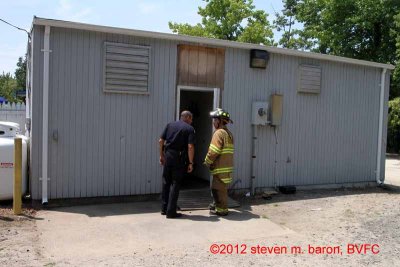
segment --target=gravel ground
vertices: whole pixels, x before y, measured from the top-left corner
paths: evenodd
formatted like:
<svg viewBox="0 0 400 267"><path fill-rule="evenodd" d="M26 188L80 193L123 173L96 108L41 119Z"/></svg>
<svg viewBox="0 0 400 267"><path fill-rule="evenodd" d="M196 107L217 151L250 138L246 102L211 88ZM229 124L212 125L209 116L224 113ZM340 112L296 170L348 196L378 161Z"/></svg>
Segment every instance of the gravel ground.
<svg viewBox="0 0 400 267"><path fill-rule="evenodd" d="M36 228L35 221L35 210L28 208L23 208L23 214L19 216L14 216L12 209L12 204L8 203L0 203L0 266L44 266L40 263L42 259L38 245L39 235Z"/></svg>
<svg viewBox="0 0 400 267"><path fill-rule="evenodd" d="M387 191L377 188L370 188L359 190L337 190L299 192L293 196L279 195L270 200L257 199L252 201L246 201L249 206L243 206L263 218L269 219L296 232L295 234L273 238L269 240L258 239L252 240L235 240L230 243L234 245L238 244L241 249L243 244L247 246L247 255L239 255L235 252L229 255L214 255L210 253L209 246L201 245L194 245L183 249L171 247L155 251L150 249L146 252L139 255L117 255L113 258L95 259L75 263L87 265L98 264L102 265L115 264L123 266L137 265L146 266L252 266L394 266L400 266L399 254L400 250L400 197L399 192ZM258 255L250 255L250 247L258 245L265 246L283 246L289 249L293 246L301 246L304 254ZM379 254L372 254L370 250L361 254L347 254L347 244L379 244ZM308 245L315 246L341 246L342 255L308 254Z"/></svg>
<svg viewBox="0 0 400 267"><path fill-rule="evenodd" d="M229 244L237 245L242 249L246 245L246 256L235 253L224 255L213 255L209 250L210 244L195 244L183 248L177 247L171 241L171 246L155 250L150 247L144 251L120 254L104 257L71 259L67 262L44 258L40 245L40 235L35 226L35 212L31 210L24 210L24 216L14 216L9 209L0 209L0 266L129 266L135 265L142 266L247 266L251 265L260 266L336 266L340 265L349 266L400 266L400 195L400 191L377 188L365 188L363 189L350 189L307 191L298 192L293 195L276 195L267 200L258 197L254 199L242 199L242 209L250 212L292 230L294 234L276 237L270 239L234 240ZM274 255L254 255L250 254L250 248L257 245L266 246L281 246L289 248L288 254ZM358 254L347 254L347 244L379 244L379 254L373 254L369 249L366 253ZM330 255L326 253L317 255L308 253L308 245L315 246L339 246L342 254ZM301 246L303 254L290 254L291 246Z"/></svg>

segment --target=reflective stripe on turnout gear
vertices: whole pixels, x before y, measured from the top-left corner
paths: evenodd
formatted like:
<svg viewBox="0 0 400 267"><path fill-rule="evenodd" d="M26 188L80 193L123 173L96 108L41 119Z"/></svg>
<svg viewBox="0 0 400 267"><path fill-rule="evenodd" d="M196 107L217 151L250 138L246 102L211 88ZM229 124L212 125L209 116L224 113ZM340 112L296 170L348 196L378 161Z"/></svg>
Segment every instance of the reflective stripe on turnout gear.
<svg viewBox="0 0 400 267"><path fill-rule="evenodd" d="M211 174L218 174L225 173L229 173L233 172L233 167L227 167L225 168L217 168L210 171Z"/></svg>
<svg viewBox="0 0 400 267"><path fill-rule="evenodd" d="M209 149L210 149L214 152L218 154L221 154L222 150L221 152L221 149L220 149L216 146L212 144L210 144Z"/></svg>
<svg viewBox="0 0 400 267"><path fill-rule="evenodd" d="M232 178L228 178L230 177L226 178L220 178L222 182L225 182L223 183L227 184L232 182Z"/></svg>
<svg viewBox="0 0 400 267"><path fill-rule="evenodd" d="M206 156L205 161L207 164L211 165L213 162L207 157L209 156Z"/></svg>

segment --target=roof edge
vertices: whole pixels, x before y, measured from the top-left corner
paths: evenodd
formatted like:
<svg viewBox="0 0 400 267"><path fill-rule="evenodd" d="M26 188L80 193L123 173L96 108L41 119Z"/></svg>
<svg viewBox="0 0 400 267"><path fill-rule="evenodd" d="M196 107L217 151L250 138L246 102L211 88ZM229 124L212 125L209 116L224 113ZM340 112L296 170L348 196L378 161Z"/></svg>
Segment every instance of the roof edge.
<svg viewBox="0 0 400 267"><path fill-rule="evenodd" d="M35 16L31 25L37 25L85 30L118 34L129 35L152 38L196 43L204 45L208 45L244 49L263 49L272 53L293 56L301 57L345 63L393 70L396 67L390 64L386 64L337 56L301 51L290 49L246 43L224 40L175 34L131 29L82 23L59 20L40 18Z"/></svg>

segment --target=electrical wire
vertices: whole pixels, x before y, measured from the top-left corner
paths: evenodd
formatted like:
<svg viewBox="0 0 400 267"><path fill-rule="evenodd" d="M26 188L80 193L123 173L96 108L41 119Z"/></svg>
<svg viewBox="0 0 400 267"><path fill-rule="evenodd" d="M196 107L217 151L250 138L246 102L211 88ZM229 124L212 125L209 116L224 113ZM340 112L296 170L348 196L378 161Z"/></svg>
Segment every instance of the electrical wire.
<svg viewBox="0 0 400 267"><path fill-rule="evenodd" d="M2 22L11 26L19 30L24 31L27 33L29 39L31 39L30 33L26 30L17 26L14 25L0 18L0 22L1 20Z"/></svg>

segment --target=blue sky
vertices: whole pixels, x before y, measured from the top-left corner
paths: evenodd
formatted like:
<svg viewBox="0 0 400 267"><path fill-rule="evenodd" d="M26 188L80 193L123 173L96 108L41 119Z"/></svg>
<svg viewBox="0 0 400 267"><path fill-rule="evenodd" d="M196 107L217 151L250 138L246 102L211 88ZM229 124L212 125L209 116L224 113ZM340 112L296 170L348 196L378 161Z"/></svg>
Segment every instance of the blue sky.
<svg viewBox="0 0 400 267"><path fill-rule="evenodd" d="M201 18L197 13L197 7L200 5L204 6L204 2L200 0L118 0L108 1L100 0L96 1L82 0L56 0L52 1L48 0L1 0L0 18L29 31L34 16L95 24L119 27L165 32L171 32L168 27L168 21L179 22L186 22L192 24L200 22ZM18 57L24 55L26 50L27 34L0 22L0 73L5 72L9 72L14 73ZM270 15L269 19L271 23L273 19L274 10L279 11L282 9L282 0L254 0L255 8L264 10Z"/></svg>

